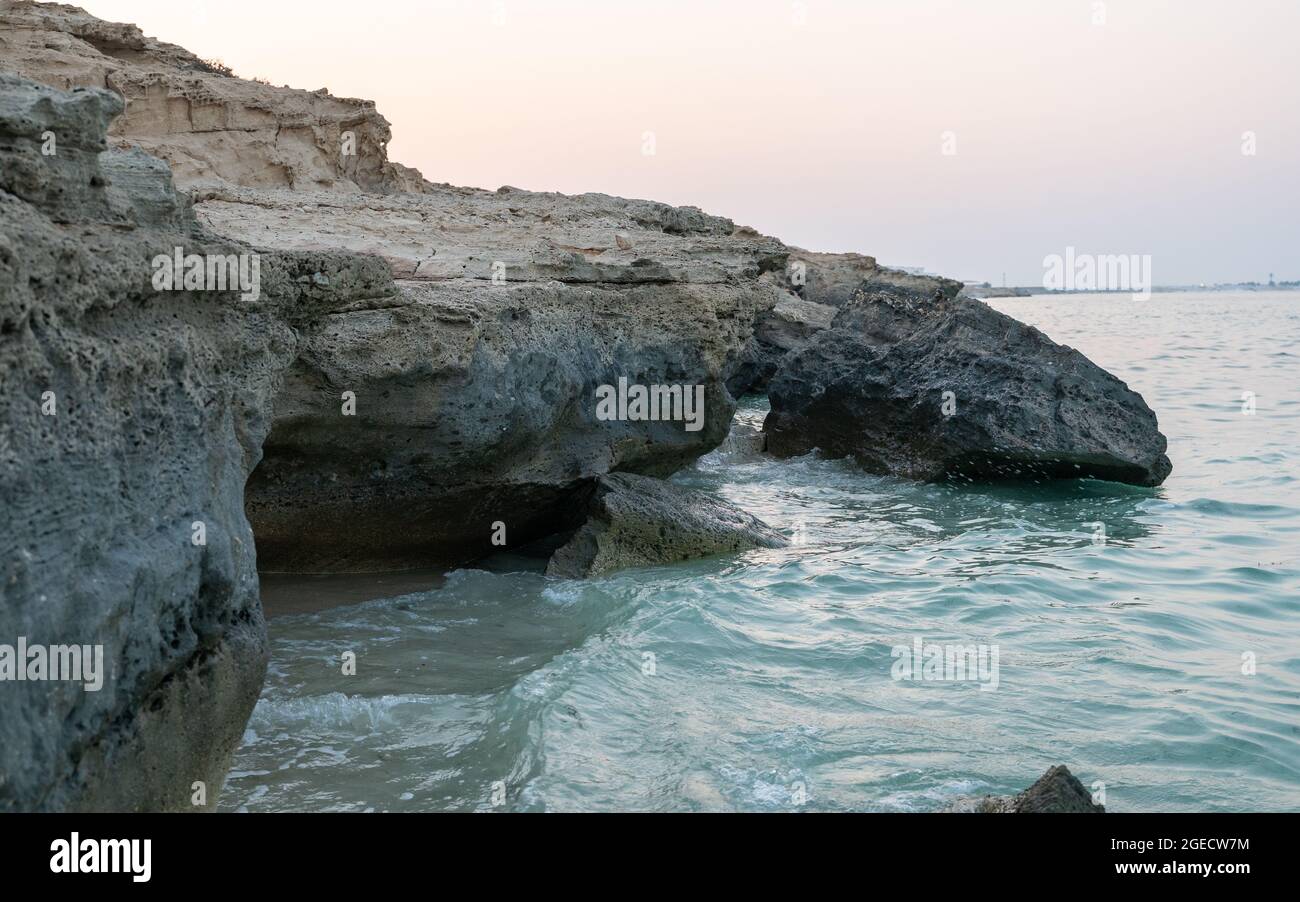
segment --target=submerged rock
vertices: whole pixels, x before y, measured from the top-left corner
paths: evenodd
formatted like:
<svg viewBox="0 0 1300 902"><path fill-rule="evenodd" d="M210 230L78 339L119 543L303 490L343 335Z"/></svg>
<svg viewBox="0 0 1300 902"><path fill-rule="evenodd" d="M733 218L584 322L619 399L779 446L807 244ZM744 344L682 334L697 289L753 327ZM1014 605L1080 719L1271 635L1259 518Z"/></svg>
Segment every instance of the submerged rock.
<svg viewBox="0 0 1300 902"><path fill-rule="evenodd" d="M960 799L945 810L951 813L1104 813L1104 806L1094 803L1090 794L1080 781L1063 764L1052 767L1029 788L1013 796L990 796Z"/></svg>
<svg viewBox="0 0 1300 902"><path fill-rule="evenodd" d="M837 315L832 326L785 360L770 386L771 411L765 423L769 452L786 458L816 449L831 458L851 457L869 471L918 479L1088 477L1148 486L1159 485L1172 469L1155 415L1136 392L1071 348L1056 344L1038 331L970 298L915 293L897 289L861 290Z"/></svg>
<svg viewBox="0 0 1300 902"><path fill-rule="evenodd" d="M546 571L549 576L572 578L595 576L626 568L663 564L759 548L784 547L788 542L760 520L716 498L657 479L625 473L617 473L600 478L593 491L588 510L589 518L566 544L554 553Z"/></svg>

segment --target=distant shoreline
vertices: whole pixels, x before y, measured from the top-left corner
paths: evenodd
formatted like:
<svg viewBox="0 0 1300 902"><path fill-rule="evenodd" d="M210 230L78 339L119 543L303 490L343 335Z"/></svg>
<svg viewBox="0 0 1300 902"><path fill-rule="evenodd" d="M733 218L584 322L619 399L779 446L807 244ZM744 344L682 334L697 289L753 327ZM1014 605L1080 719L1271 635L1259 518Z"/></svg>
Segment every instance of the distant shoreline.
<svg viewBox="0 0 1300 902"><path fill-rule="evenodd" d="M1091 289L1085 290L1051 290L1036 286L989 287L967 284L963 291L969 296L984 299L1046 295L1111 294L1119 295L1132 294L1132 290ZM1148 290L1153 293L1259 292L1300 291L1300 281L1272 284L1252 283L1222 284L1199 286L1155 286Z"/></svg>

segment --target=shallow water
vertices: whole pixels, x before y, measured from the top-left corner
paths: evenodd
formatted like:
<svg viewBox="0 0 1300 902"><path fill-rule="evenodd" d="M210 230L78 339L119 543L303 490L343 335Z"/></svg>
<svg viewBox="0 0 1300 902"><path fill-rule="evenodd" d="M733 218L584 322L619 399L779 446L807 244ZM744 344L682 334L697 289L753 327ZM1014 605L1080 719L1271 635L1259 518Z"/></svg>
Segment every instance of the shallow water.
<svg viewBox="0 0 1300 902"><path fill-rule="evenodd" d="M1146 396L1169 440L1174 473L1161 489L1140 489L1093 481L977 486L922 485L862 474L846 463L808 457L784 462L721 449L676 479L717 492L798 540L795 546L581 582L556 581L504 564L453 573L437 590L270 620L273 665L222 798L223 808L243 810L795 810L934 810L959 795L1020 790L1054 763L1065 763L1114 810L1300 810L1300 294L1158 294L1145 303L1106 295L998 300L992 304L1088 354ZM895 681L891 648L927 641L998 647L998 688L985 692L975 680ZM761 422L765 401L746 402L739 418ZM357 675L341 675L340 655L356 652ZM1255 414L1242 414L1244 391L1255 392ZM1255 656L1255 674L1242 673L1246 653Z"/></svg>

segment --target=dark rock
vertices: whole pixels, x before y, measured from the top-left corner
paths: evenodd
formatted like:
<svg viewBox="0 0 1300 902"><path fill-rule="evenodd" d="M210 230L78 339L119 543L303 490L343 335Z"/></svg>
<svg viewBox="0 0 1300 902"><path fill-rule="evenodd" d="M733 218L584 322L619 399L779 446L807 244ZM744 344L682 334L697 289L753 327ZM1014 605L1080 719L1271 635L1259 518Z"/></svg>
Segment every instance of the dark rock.
<svg viewBox="0 0 1300 902"><path fill-rule="evenodd" d="M203 781L213 801L263 682L267 652L249 527L242 514L242 487L266 429L275 374L288 364L294 339L283 323L237 310L233 294L152 291L150 259L180 244L191 252L231 250L198 238L173 192L166 170L105 154L109 166L99 166L105 127L122 102L105 90L59 91L0 76L0 146L26 162L0 170L0 397L0 643L103 645L106 676L98 692L67 682L4 682L0 691L0 809L189 809L192 782ZM32 155L46 129L57 130L57 155ZM108 172L137 172L110 191ZM194 522L205 524L206 545L192 544Z"/></svg>
<svg viewBox="0 0 1300 902"><path fill-rule="evenodd" d="M714 497L653 478L619 472L600 479L591 496L588 519L568 543L555 552L547 569L547 575L568 578L595 576L626 568L676 562L719 554L731 554L750 549L785 547L787 540L757 519Z"/></svg>
<svg viewBox="0 0 1300 902"><path fill-rule="evenodd" d="M791 353L807 346L815 335L831 326L836 310L848 302L856 291L899 290L931 296L938 293L948 298L956 297L962 287L961 283L940 277L919 275L879 266L874 258L857 254L821 254L790 248L787 267L781 272L766 275L762 278L785 292L774 308L761 314L752 337L728 382L732 396L766 392L772 377Z"/></svg>
<svg viewBox="0 0 1300 902"><path fill-rule="evenodd" d="M955 801L946 811L953 813L1104 813L1104 806L1093 803L1091 795L1079 780L1062 764L1052 767L1029 788L1013 796L987 796L980 798L968 798Z"/></svg>
<svg viewBox="0 0 1300 902"><path fill-rule="evenodd" d="M99 89L80 89L69 92L55 91L21 77L0 73L0 132L6 139L0 147L0 188L37 209L56 222L82 221L123 222L123 216L113 208L98 157L107 147L106 128L124 108L119 96Z"/></svg>
<svg viewBox="0 0 1300 902"><path fill-rule="evenodd" d="M1073 349L1055 343L1038 331L967 297L929 296L897 289L861 291L837 315L832 326L785 360L770 386L771 411L765 423L769 452L785 458L818 449L829 458L852 457L868 471L917 479L1091 477L1146 486L1160 485L1172 469L1155 415L1136 392Z"/></svg>
<svg viewBox="0 0 1300 902"><path fill-rule="evenodd" d="M835 307L809 301L791 293L784 293L774 308L761 314L755 327L753 338L745 348L742 358L727 383L729 391L735 397L765 391L772 377L789 354L806 346L815 335L829 327L836 313Z"/></svg>

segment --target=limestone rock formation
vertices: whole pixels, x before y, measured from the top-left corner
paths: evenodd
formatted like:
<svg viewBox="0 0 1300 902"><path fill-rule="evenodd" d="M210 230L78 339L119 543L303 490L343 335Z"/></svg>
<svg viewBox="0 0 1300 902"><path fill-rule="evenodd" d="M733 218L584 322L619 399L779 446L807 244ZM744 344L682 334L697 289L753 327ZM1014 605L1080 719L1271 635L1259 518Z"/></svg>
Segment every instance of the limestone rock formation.
<svg viewBox="0 0 1300 902"><path fill-rule="evenodd" d="M723 442L736 405L725 387L728 362L743 347L764 296L741 285L569 285L557 282L505 284L457 280L399 284L400 294L346 310L301 328L302 345L275 406L275 423L264 447L265 457L247 487L247 509L257 535L260 564L268 570L342 571L460 564L492 552L496 523L503 524L511 547L573 525L575 496L595 477L617 469L666 476ZM697 431L682 420L605 420L598 417L598 390L624 380L645 386L676 385L703 392ZM345 413L344 392L355 400L354 415Z"/></svg>
<svg viewBox="0 0 1300 902"><path fill-rule="evenodd" d="M788 544L784 538L761 521L716 498L657 479L617 472L599 480L590 500L587 520L567 543L555 552L546 570L549 576L572 578L597 576L626 568L670 563L719 554L730 554L755 548L779 548Z"/></svg>
<svg viewBox="0 0 1300 902"><path fill-rule="evenodd" d="M0 0L0 68L58 88L95 87L109 89L126 99L125 114L111 125L109 135L116 147L135 145L169 163L180 187L228 182L247 186L309 188L339 191L419 191L424 181L416 171L386 160L390 126L369 101L332 97L325 89L305 91L237 78L218 64L204 61L180 47L147 37L134 25L105 22L75 7L14 0Z"/></svg>
<svg viewBox="0 0 1300 902"><path fill-rule="evenodd" d="M483 287L530 282L612 286L702 284L754 285L763 274L783 269L789 250L776 239L748 234L726 218L705 214L697 209L598 194L568 195L503 188L496 191L431 185L421 194L333 194L319 191L250 189L230 186L195 191L198 218L214 231L256 244L299 249L340 248L381 256L390 263L398 280L425 282L472 280ZM761 290L777 298L777 288L765 285ZM620 245L618 235L632 236Z"/></svg>
<svg viewBox="0 0 1300 902"><path fill-rule="evenodd" d="M958 800L946 809L949 813L1104 813L1104 806L1094 803L1090 794L1080 781L1063 764L1052 767L1029 788L1013 796L988 796Z"/></svg>
<svg viewBox="0 0 1300 902"><path fill-rule="evenodd" d="M368 104L250 82L214 70L185 51L70 8L9 1L0 6L0 64L57 84L107 84L126 97L126 112L109 133L173 162L178 183L190 187L198 220L208 231L261 248L312 256L343 250L375 255L399 280L393 284L371 267L368 287L340 294L331 274L304 266L299 276L342 308L289 311L300 347L275 406L275 422L246 495L263 569L329 571L461 564L492 550L493 523L504 522L511 546L567 525L576 488L613 469L667 475L723 441L735 404L726 387L741 362L759 317L783 296L763 275L784 269L788 250L781 243L694 208L592 194L572 197L505 187L492 191L408 182L383 153L388 124ZM599 420L595 391L622 378L639 385L703 386L704 428L689 432L680 421ZM356 158L337 156L338 138L348 128L362 136ZM344 392L355 401L345 414Z"/></svg>
<svg viewBox="0 0 1300 902"><path fill-rule="evenodd" d="M46 84L0 75L0 419L0 641L103 645L109 673L98 693L70 683L0 683L0 809L189 809L192 782L204 781L211 804L262 682L267 651L255 569L331 571L460 564L489 553L500 523L511 546L576 528L551 572L574 575L781 544L780 536L726 504L658 481L726 440L739 393L773 385L768 440L786 455L817 445L882 470L924 477L1021 469L1157 483L1169 469L1153 414L1121 383L1027 327L956 298L957 283L883 269L870 257L805 253L700 209L611 197L435 186L385 157L389 126L369 102L251 82L128 26L103 22L74 7L0 0L0 67ZM151 261L174 251L260 260L259 291L154 288ZM703 392L698 419L599 414L600 391L622 385ZM936 422L943 388L955 390L959 414Z"/></svg>
<svg viewBox="0 0 1300 902"><path fill-rule="evenodd" d="M829 457L851 457L868 471L918 479L1091 477L1146 486L1160 485L1172 468L1154 414L1138 394L1073 349L1056 344L1036 330L971 299L893 289L863 289L837 313L833 325L785 361L770 385L771 412L765 423L769 451L778 456L802 455L816 448Z"/></svg>
<svg viewBox="0 0 1300 902"><path fill-rule="evenodd" d="M264 570L329 571L455 565L489 553L495 523L504 523L511 547L572 524L574 492L594 478L617 469L666 476L723 441L736 403L727 388L749 345L756 321L784 295L761 276L784 266L786 249L777 240L744 233L729 220L692 209L594 194L573 197L505 188L495 191L431 186L423 194L347 194L226 187L197 192L197 216L210 230L261 246L310 252L340 247L381 257L397 275L397 296L342 312L303 330L303 348L280 397L264 460L248 486L248 505ZM636 385L703 386L703 427L693 432L675 420L602 420L597 417L597 389L624 380ZM356 398L354 418L341 413L344 391Z"/></svg>

